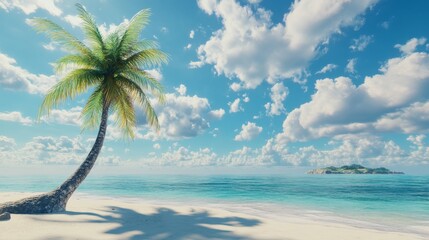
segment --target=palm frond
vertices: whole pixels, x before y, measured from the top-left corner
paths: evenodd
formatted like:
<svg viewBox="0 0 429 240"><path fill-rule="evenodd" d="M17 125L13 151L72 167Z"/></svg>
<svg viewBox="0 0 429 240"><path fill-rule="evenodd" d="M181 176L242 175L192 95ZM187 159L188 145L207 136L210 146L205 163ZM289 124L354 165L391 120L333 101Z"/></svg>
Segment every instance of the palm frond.
<svg viewBox="0 0 429 240"><path fill-rule="evenodd" d="M159 66L164 63L165 65L168 61L168 55L161 51L162 50L154 49L147 49L135 53L128 57L128 58L124 60L123 65L133 68L147 67L149 68Z"/></svg>
<svg viewBox="0 0 429 240"><path fill-rule="evenodd" d="M51 108L56 107L62 102L67 99L72 99L78 95L86 91L88 88L101 82L103 76L99 71L91 69L76 69L67 74L64 78L50 89L43 102L39 110L39 117L45 113L49 114Z"/></svg>
<svg viewBox="0 0 429 240"><path fill-rule="evenodd" d="M136 14L133 17L130 21L126 29L123 34L119 45L119 49L121 50L121 53L127 53L138 41L139 36L143 28L149 23L150 11L149 9L145 9L140 11Z"/></svg>
<svg viewBox="0 0 429 240"><path fill-rule="evenodd" d="M82 125L83 129L95 127L101 123L103 108L108 107L113 111L116 123L123 131L124 137L135 138L134 132L136 125L136 115L133 103L143 108L148 124L159 130L159 120L150 101L154 96L158 98L158 101L163 102L165 98L162 85L156 79L143 69L156 67L168 62L168 55L158 49L158 44L151 40L139 40L140 34L149 21L150 11L146 9L138 12L129 22L121 24L115 31L106 36L102 35L93 18L82 5L76 4L79 16L82 20L81 26L85 36L84 43L50 20L38 18L32 20L34 27L38 32L42 32L71 53L61 58L56 62L55 69L57 73L62 73L66 74L60 81L49 90L39 110L39 119L42 114L49 114L51 109L67 99L71 99L93 87L94 91L88 99L81 113Z"/></svg>
<svg viewBox="0 0 429 240"><path fill-rule="evenodd" d="M44 33L55 42L59 44L67 50L74 52L78 52L82 54L91 56L93 55L90 49L86 46L80 41L61 27L55 23L47 19L39 18L32 18L31 21L31 25L35 28L37 32Z"/></svg>
<svg viewBox="0 0 429 240"><path fill-rule="evenodd" d="M80 68L97 69L102 67L101 65L101 61L97 58L92 57L88 57L84 55L75 54L71 54L63 57L56 61L54 68L57 73L61 73L65 70Z"/></svg>
<svg viewBox="0 0 429 240"><path fill-rule="evenodd" d="M129 69L121 73L124 77L134 82L142 88L142 89L147 90L151 93L157 97L159 102L162 103L164 102L164 89L160 82L147 72L143 70L137 68L131 70Z"/></svg>
<svg viewBox="0 0 429 240"><path fill-rule="evenodd" d="M100 50L104 50L104 45L103 38L100 32L94 19L85 9L81 4L77 3L76 6L78 10L79 14L79 16L82 20L82 24L81 26L85 34L85 36L89 42L90 42L92 47Z"/></svg>
<svg viewBox="0 0 429 240"><path fill-rule="evenodd" d="M136 103L140 105L143 109L146 116L147 122L148 122L150 126L154 126L158 131L160 129L158 118L153 107L152 106L149 99L140 86L130 79L127 78L123 76L119 76L117 79L118 84L126 89L136 101Z"/></svg>
<svg viewBox="0 0 429 240"><path fill-rule="evenodd" d="M133 140L135 136L134 134L134 130L136 123L136 119L134 107L130 95L123 89L119 87L114 89L117 96L114 102L112 102L112 107L115 114L115 122L120 128L123 132L124 137L129 137Z"/></svg>
<svg viewBox="0 0 429 240"><path fill-rule="evenodd" d="M103 108L103 94L102 87L100 86L96 88L96 89L91 95L88 100L82 111L80 116L83 120L83 124L82 128L85 129L90 129L96 127L100 124Z"/></svg>

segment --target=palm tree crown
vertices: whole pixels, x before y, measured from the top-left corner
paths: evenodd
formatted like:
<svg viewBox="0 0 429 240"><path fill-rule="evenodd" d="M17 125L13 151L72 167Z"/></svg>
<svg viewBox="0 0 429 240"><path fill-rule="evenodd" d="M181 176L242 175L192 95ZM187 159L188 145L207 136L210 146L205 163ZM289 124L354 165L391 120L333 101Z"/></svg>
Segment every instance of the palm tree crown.
<svg viewBox="0 0 429 240"><path fill-rule="evenodd" d="M146 93L148 92L162 101L164 97L162 87L158 81L141 68L157 66L168 61L166 54L157 49L156 42L145 40L139 40L140 33L148 22L149 10L143 10L139 12L126 24L121 24L112 34L102 35L91 15L86 11L82 5L76 4L82 22L81 26L85 36L85 44L53 22L45 19L33 19L34 26L40 32L46 33L53 41L61 45L71 53L58 60L55 67L57 72L65 74L60 81L49 90L43 102L39 112L39 117L43 114L47 113L64 100L73 98L89 89L94 89L81 113L83 120L83 128L91 128L99 125L98 133L93 146L84 161L72 175L56 189L48 193L22 199L22 200L0 204L0 214L4 212L17 213L48 213L64 211L68 201L74 192L89 174L97 159L102 147L106 133L109 110L113 111L117 123L126 137L133 138L136 119L134 107L134 103L141 105L145 111L148 123L152 126L159 128L158 119Z"/></svg>
<svg viewBox="0 0 429 240"><path fill-rule="evenodd" d="M94 128L100 124L103 109L111 109L115 118L115 122L123 131L125 137L134 138L134 127L136 123L135 109L133 103L140 105L144 109L148 123L159 130L159 125L157 117L149 99L148 93L156 97L162 102L164 101L163 89L159 82L146 71L142 69L158 66L167 62L168 58L166 54L159 50L156 42L149 40L140 40L139 35L148 22L150 11L146 9L139 12L127 23L120 24L111 34L102 35L93 18L82 5L76 4L82 24L81 25L85 38L83 42L76 38L61 27L50 20L38 18L31 20L37 31L47 34L54 41L71 53L57 60L55 67L55 71L63 76L58 83L51 88L47 94L39 111L39 115L48 114L52 108L57 106L66 99L72 99L78 95L90 89L94 89L82 111L81 116L83 120L83 128Z"/></svg>

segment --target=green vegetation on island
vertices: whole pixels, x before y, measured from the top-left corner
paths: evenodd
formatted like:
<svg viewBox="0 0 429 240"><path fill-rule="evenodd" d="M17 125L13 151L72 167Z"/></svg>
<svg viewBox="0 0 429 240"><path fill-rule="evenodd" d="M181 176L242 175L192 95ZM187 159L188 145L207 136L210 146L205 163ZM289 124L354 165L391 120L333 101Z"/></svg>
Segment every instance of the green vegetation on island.
<svg viewBox="0 0 429 240"><path fill-rule="evenodd" d="M329 167L316 169L308 171L307 174L405 174L402 172L391 171L388 169L383 167L375 168L367 168L361 165L355 164L351 164L353 165L345 165L341 167L337 167L331 166Z"/></svg>

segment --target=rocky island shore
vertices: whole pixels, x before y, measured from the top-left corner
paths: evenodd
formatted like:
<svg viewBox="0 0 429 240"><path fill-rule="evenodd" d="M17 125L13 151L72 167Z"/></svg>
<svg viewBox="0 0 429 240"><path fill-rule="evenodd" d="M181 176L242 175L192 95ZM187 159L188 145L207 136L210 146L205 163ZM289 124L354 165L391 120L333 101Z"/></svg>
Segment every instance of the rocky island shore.
<svg viewBox="0 0 429 240"><path fill-rule="evenodd" d="M307 174L405 174L402 172L398 172L389 170L389 169L383 167L377 168L368 168L361 165L355 164L351 164L353 165L347 165L340 167L336 167L332 166L324 168L314 169L307 172Z"/></svg>

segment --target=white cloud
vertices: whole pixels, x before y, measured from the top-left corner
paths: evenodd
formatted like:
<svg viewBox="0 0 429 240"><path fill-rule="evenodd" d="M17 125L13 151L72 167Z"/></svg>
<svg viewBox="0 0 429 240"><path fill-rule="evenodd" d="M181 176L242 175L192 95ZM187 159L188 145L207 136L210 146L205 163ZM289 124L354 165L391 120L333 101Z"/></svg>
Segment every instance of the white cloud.
<svg viewBox="0 0 429 240"><path fill-rule="evenodd" d="M329 64L325 65L322 69L315 73L318 74L323 74L329 72L330 72L338 67L336 66L338 65L332 64Z"/></svg>
<svg viewBox="0 0 429 240"><path fill-rule="evenodd" d="M248 0L249 3L253 4L257 4L261 2L263 0Z"/></svg>
<svg viewBox="0 0 429 240"><path fill-rule="evenodd" d="M0 135L0 152L11 150L13 150L16 145L15 139Z"/></svg>
<svg viewBox="0 0 429 240"><path fill-rule="evenodd" d="M98 26L100 33L103 37L105 37L112 33L116 31L116 29L120 26L125 25L125 26L129 24L129 19L125 19L118 25L114 24L110 24L108 25L105 23L102 24ZM73 21L75 24L76 22L76 20L72 20L69 18L70 19L66 21ZM74 23L69 22L72 24Z"/></svg>
<svg viewBox="0 0 429 240"><path fill-rule="evenodd" d="M56 2L58 2L58 0L0 0L0 8L2 8L6 11L12 10L16 8L21 10L27 15L36 12L39 8L48 11L51 15L55 16L59 16L62 14L62 10L58 7L56 6Z"/></svg>
<svg viewBox="0 0 429 240"><path fill-rule="evenodd" d="M374 124L375 128L381 131L396 131L408 133L428 132L429 128L429 102L416 102L407 107L399 109L398 111L389 113L383 116L377 120Z"/></svg>
<svg viewBox="0 0 429 240"><path fill-rule="evenodd" d="M52 51L53 51L57 49L57 45L53 42L49 42L51 43L41 45L47 50Z"/></svg>
<svg viewBox="0 0 429 240"><path fill-rule="evenodd" d="M161 81L163 79L163 75L160 69L150 69L148 70L144 70L148 73L154 78L159 81Z"/></svg>
<svg viewBox="0 0 429 240"><path fill-rule="evenodd" d="M429 163L424 157L429 155L429 148L423 145L414 151L406 151L392 141L385 141L377 137L370 135L361 135L344 135L336 137L329 142L328 148L318 149L314 146L308 146L300 147L294 151L290 151L285 144L280 143L274 139L269 139L264 147L254 149L247 147L242 148L220 157L216 162L220 165L269 166L287 165L300 166L322 166L341 165L354 163L358 163L371 166L397 164L399 163L408 165Z"/></svg>
<svg viewBox="0 0 429 240"><path fill-rule="evenodd" d="M190 39L193 39L195 35L195 31L193 30L191 30L189 36Z"/></svg>
<svg viewBox="0 0 429 240"><path fill-rule="evenodd" d="M232 83L230 86L231 89L235 92L239 91L243 88L241 84L239 83Z"/></svg>
<svg viewBox="0 0 429 240"><path fill-rule="evenodd" d="M241 111L243 111L243 109L240 105L240 100L241 102L240 98L235 99L232 103L228 103L229 107L230 105L230 109L229 112L231 113L235 113Z"/></svg>
<svg viewBox="0 0 429 240"><path fill-rule="evenodd" d="M216 165L217 155L213 153L211 149L207 148L201 148L195 151L194 151L182 146L178 146L177 148L171 149L168 151L163 153L159 156L155 155L144 158L139 161L144 165L157 166L179 166L183 167L190 166L209 166Z"/></svg>
<svg viewBox="0 0 429 240"><path fill-rule="evenodd" d="M413 38L403 45L399 44L395 44L395 48L398 48L403 54L408 55L414 52L418 46L423 45L426 43L426 38L422 38L416 39L418 38Z"/></svg>
<svg viewBox="0 0 429 240"><path fill-rule="evenodd" d="M22 112L13 111L15 112L0 112L0 120L3 121L17 122L22 124L25 125L32 125L33 121L32 119L28 117L24 117L21 113Z"/></svg>
<svg viewBox="0 0 429 240"><path fill-rule="evenodd" d="M187 46L184 47L185 50L189 50L192 46L192 44L188 43Z"/></svg>
<svg viewBox="0 0 429 240"><path fill-rule="evenodd" d="M80 137L72 138L67 137L63 136L56 138L48 136L39 136L34 138L18 151L19 156L21 156L22 161L28 164L77 164L81 162L84 158L89 149L84 142Z"/></svg>
<svg viewBox="0 0 429 240"><path fill-rule="evenodd" d="M164 27L161 28L161 32L163 33L167 33L168 32L168 28L164 26Z"/></svg>
<svg viewBox="0 0 429 240"><path fill-rule="evenodd" d="M4 54L0 53L0 86L6 89L15 90L25 91L31 94L43 94L47 92L55 83L56 79L54 75L49 76L42 74L35 74L31 73L19 66L17 64L16 60Z"/></svg>
<svg viewBox="0 0 429 240"><path fill-rule="evenodd" d="M185 85L181 84L180 85L177 89L176 87L175 90L182 96L186 95L187 89L187 87Z"/></svg>
<svg viewBox="0 0 429 240"><path fill-rule="evenodd" d="M389 21L385 21L381 23L381 27L385 29L387 29L391 26L390 25Z"/></svg>
<svg viewBox="0 0 429 240"><path fill-rule="evenodd" d="M193 69L202 67L204 64L203 62L199 61L191 61L188 66L190 69Z"/></svg>
<svg viewBox="0 0 429 240"><path fill-rule="evenodd" d="M64 18L64 20L70 24L73 28L78 27L80 27L82 23L82 22L81 18L77 15L66 15Z"/></svg>
<svg viewBox="0 0 429 240"><path fill-rule="evenodd" d="M210 111L209 114L211 116L216 119L220 119L224 116L225 112L225 110L221 108L219 109Z"/></svg>
<svg viewBox="0 0 429 240"><path fill-rule="evenodd" d="M170 93L166 94L165 104L160 104L156 101L152 101L153 106L157 114L160 125L160 130L158 133L152 130L148 130L147 133L139 135L135 138L141 138L157 140L158 139L166 139L170 140L175 139L180 139L194 137L201 134L210 127L209 120L216 120L221 118L221 110L211 110L209 102L207 98L202 98L195 95L193 96L186 95L186 86L176 89L177 93ZM137 123L139 132L147 130L146 116L141 109L137 109Z"/></svg>
<svg viewBox="0 0 429 240"><path fill-rule="evenodd" d="M292 78L297 81L305 73L305 69L310 61L319 53L320 45L327 43L331 35L340 32L341 28L356 24L356 17L365 12L368 7L374 4L376 0L352 1L347 0L335 1L313 1L309 0L297 1L293 4L289 13L285 13L283 22L275 24L271 22L271 12L261 8L254 10L249 6L241 6L236 0L198 0L198 6L209 15L214 14L222 20L223 27L213 33L210 39L198 48L199 61L191 63L191 67L199 67L205 64L213 64L217 74L223 74L229 78L238 78L242 83L244 88L256 88L264 79L271 83L279 79Z"/></svg>
<svg viewBox="0 0 429 240"><path fill-rule="evenodd" d="M89 139L83 139L79 136L75 137L59 136L61 137L43 136L38 136L34 137L28 142L18 145L16 144L14 139L4 136L0 136L0 164L9 165L20 165L24 164L31 165L73 165L82 163L87 155L94 141ZM113 155L113 148L105 146L102 149L97 161L96 165L118 165L120 160L118 156ZM108 152L106 157L106 151Z"/></svg>
<svg viewBox="0 0 429 240"><path fill-rule="evenodd" d="M67 110L68 109L52 109L49 114L49 116L46 115L42 117L41 118L42 121L48 123L58 124L69 125L73 125L80 126L82 122L80 118L82 107L78 106Z"/></svg>
<svg viewBox="0 0 429 240"><path fill-rule="evenodd" d="M286 165L309 166L324 166L357 163L373 166L397 164L408 165L414 165L429 164L429 148L425 143L426 135L410 135L407 139L412 146L403 149L392 140L384 140L375 136L363 134L357 135L343 135L333 138L323 150L312 146L304 146L292 151L288 150L286 146L280 144L273 139L268 140L262 148L251 148L246 146L222 155L218 155L209 148L201 148L194 150L175 144L159 154L152 152L145 157L128 161L113 155L110 147L103 147L102 152L96 164L108 165L133 164L155 166L273 166ZM77 164L82 162L94 140L85 140L79 137L72 138L68 137L36 137L22 146L17 146L14 139L4 136L0 136L0 164L7 164L15 163L26 164ZM159 150L161 146L156 142L152 148Z"/></svg>
<svg viewBox="0 0 429 240"><path fill-rule="evenodd" d="M15 139L5 136L0 135L0 164L8 165L15 164L19 159L16 155L16 144Z"/></svg>
<svg viewBox="0 0 429 240"><path fill-rule="evenodd" d="M239 134L235 136L234 140L237 141L249 141L254 139L255 138L262 132L263 128L259 126L252 122L247 122L247 124L243 124L242 127L242 129Z"/></svg>
<svg viewBox="0 0 429 240"><path fill-rule="evenodd" d="M357 63L357 59L355 58L351 59L349 59L346 66L346 71L350 73L356 73L356 69L355 68Z"/></svg>
<svg viewBox="0 0 429 240"><path fill-rule="evenodd" d="M276 84L272 86L270 96L272 103L267 103L264 105L267 113L267 115L271 116L275 115L279 115L286 112L286 110L283 104L283 103L286 98L288 94L288 88L287 88L282 84L284 83L276 83Z"/></svg>
<svg viewBox="0 0 429 240"><path fill-rule="evenodd" d="M365 35L361 35L359 38L355 39L353 39L353 43L349 48L353 50L354 51L363 51L372 41L373 37L371 36Z"/></svg>
<svg viewBox="0 0 429 240"><path fill-rule="evenodd" d="M335 135L362 132L391 131L395 130L410 133L424 129L429 125L428 111L426 109L429 98L426 91L429 87L429 54L420 52L388 60L386 64L380 68L380 73L370 77L365 77L364 83L358 86L354 85L350 79L345 77L339 77L335 79L326 79L318 80L315 85L316 91L311 100L295 109L288 115L283 124L283 132L277 136L280 141L298 141Z"/></svg>

